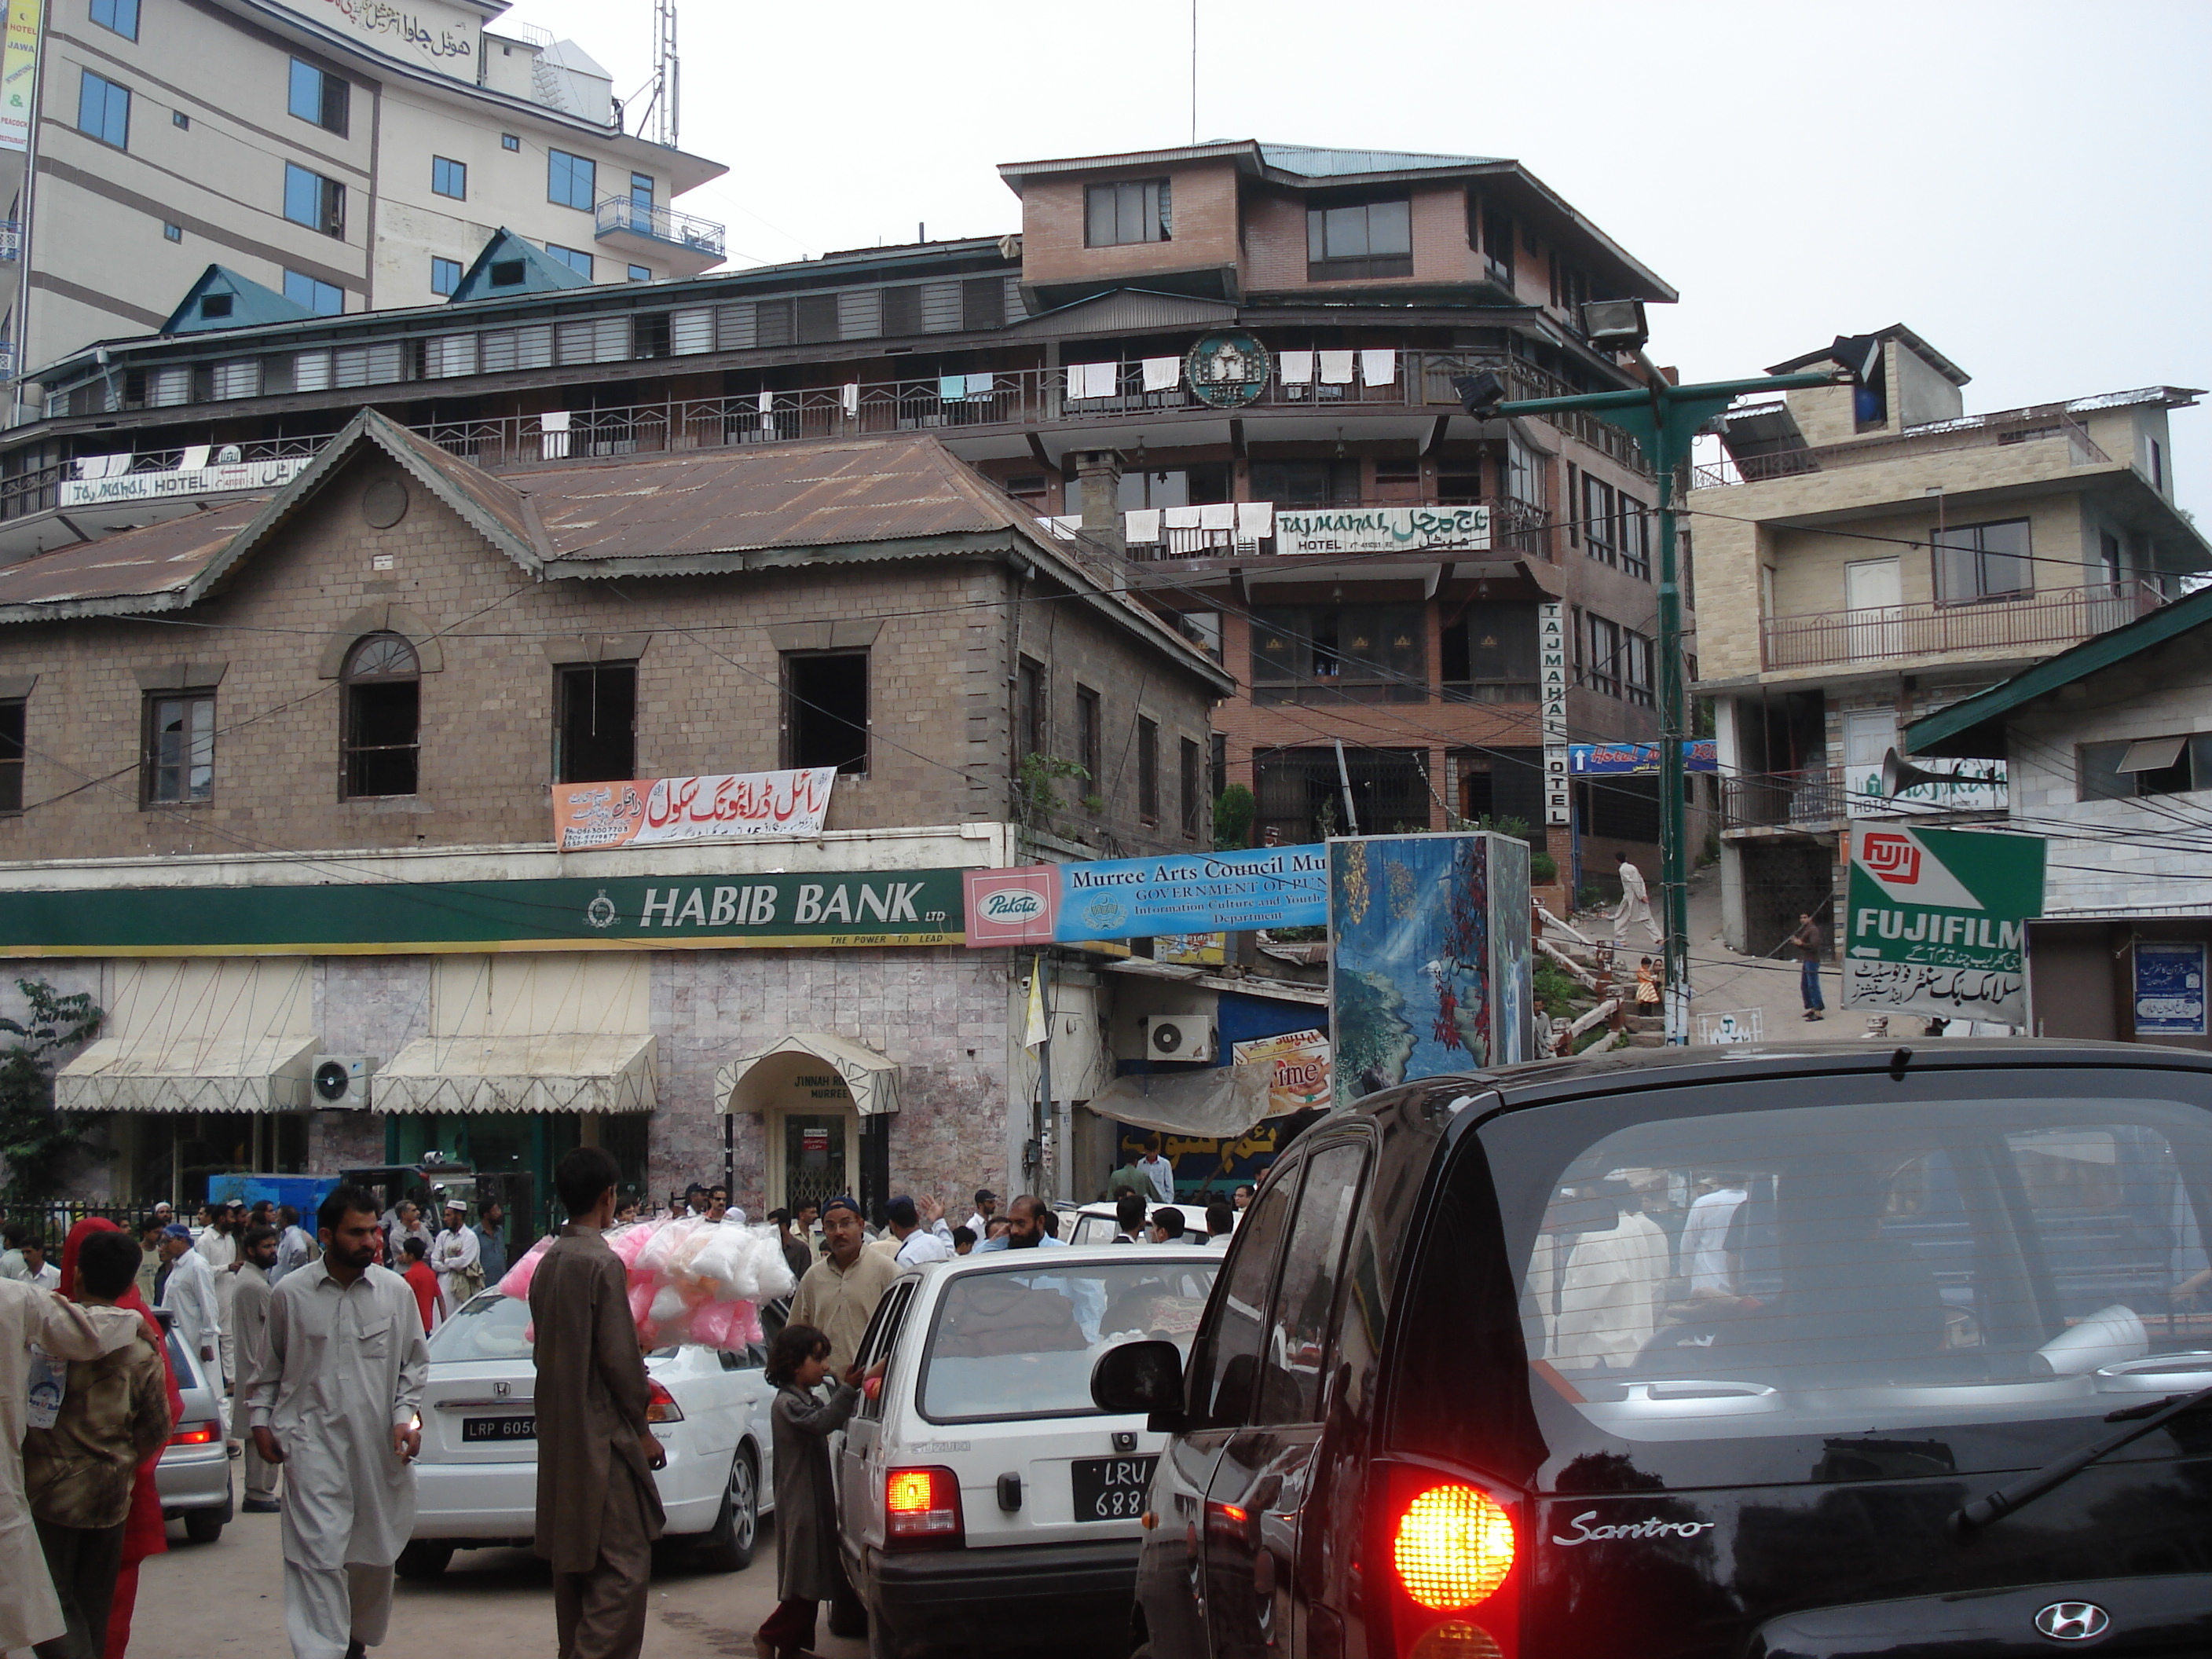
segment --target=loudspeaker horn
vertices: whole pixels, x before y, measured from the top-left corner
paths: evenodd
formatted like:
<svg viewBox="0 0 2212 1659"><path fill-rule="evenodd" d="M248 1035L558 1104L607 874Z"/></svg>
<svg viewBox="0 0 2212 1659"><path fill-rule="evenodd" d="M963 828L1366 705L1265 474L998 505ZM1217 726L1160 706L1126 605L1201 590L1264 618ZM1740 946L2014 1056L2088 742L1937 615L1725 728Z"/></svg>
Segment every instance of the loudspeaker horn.
<svg viewBox="0 0 2212 1659"><path fill-rule="evenodd" d="M1909 788L1923 784L1993 784L2006 781L2002 774L1936 773L1914 765L1891 746L1885 754L1881 769L1882 794L1887 798L1896 798Z"/></svg>

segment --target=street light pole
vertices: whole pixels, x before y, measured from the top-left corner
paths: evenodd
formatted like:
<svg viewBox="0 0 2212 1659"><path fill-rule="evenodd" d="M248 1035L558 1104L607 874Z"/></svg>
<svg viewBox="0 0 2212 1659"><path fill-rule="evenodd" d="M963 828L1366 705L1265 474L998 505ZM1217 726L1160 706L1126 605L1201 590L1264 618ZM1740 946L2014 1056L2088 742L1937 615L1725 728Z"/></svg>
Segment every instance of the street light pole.
<svg viewBox="0 0 2212 1659"><path fill-rule="evenodd" d="M1686 912L1688 865L1686 815L1684 741L1688 731L1675 484L1697 433L1742 395L1835 385L1843 378L1834 372L1802 373L1688 386L1672 385L1638 346L1633 348L1648 382L1640 389L1557 398L1506 401L1502 380L1489 374L1469 377L1457 384L1469 414L1480 419L1584 412L1618 426L1636 441L1657 477L1660 543L1657 603L1661 912L1663 937L1665 1039L1669 1045L1686 1045L1689 1039L1690 983Z"/></svg>

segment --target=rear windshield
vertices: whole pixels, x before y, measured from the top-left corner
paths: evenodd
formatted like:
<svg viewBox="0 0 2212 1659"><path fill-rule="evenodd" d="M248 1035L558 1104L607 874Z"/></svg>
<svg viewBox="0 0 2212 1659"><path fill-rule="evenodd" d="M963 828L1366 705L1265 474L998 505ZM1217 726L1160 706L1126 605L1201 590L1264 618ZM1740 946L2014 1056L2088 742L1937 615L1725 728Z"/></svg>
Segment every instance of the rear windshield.
<svg viewBox="0 0 2212 1659"><path fill-rule="evenodd" d="M973 1273L957 1278L939 1302L916 1395L922 1416L939 1424L1097 1413L1089 1391L1093 1365L1100 1352L1125 1342L1152 1338L1173 1341L1186 1358L1216 1271L1215 1264L1160 1259L1141 1247L1126 1247L1127 1259Z"/></svg>
<svg viewBox="0 0 2212 1659"><path fill-rule="evenodd" d="M531 1360L533 1356L532 1345L526 1334L532 1320L527 1302L495 1291L479 1293L429 1336L428 1356L434 1362L501 1360Z"/></svg>
<svg viewBox="0 0 2212 1659"><path fill-rule="evenodd" d="M1607 1436L1629 1442L1893 1432L1932 1425L2086 1417L2212 1382L2212 1260L2206 1252L2212 1117L2172 1099L1996 1097L1901 1103L1879 1101L1680 1116L1621 1127L1577 1147L1533 1215L1524 1213L1514 1253L1532 1387Z"/></svg>

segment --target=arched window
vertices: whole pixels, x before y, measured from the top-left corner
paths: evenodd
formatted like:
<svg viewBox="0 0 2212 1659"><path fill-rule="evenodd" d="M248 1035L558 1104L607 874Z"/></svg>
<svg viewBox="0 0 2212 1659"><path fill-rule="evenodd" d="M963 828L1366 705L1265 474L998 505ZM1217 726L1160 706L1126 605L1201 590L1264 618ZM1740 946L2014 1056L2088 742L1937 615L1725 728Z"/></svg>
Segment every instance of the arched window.
<svg viewBox="0 0 2212 1659"><path fill-rule="evenodd" d="M404 796L417 793L420 718L420 665L413 647L398 634L381 633L362 637L349 653L342 677L344 701L343 755L343 793L349 798Z"/></svg>

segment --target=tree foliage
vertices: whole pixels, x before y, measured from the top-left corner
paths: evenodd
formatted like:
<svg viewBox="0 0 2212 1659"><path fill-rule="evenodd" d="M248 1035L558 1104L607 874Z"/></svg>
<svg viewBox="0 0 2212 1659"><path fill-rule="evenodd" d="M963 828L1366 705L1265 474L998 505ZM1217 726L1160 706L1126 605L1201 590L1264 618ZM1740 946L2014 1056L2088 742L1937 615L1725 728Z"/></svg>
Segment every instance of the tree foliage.
<svg viewBox="0 0 2212 1659"><path fill-rule="evenodd" d="M1213 817L1215 850L1233 850L1249 847L1256 801L1250 788L1242 784L1229 784L1217 798Z"/></svg>
<svg viewBox="0 0 2212 1659"><path fill-rule="evenodd" d="M11 1039L0 1048L0 1157L8 1167L4 1196L17 1200L44 1199L55 1194L67 1158L81 1150L83 1125L75 1115L55 1110L53 1072L57 1055L92 1038L106 1018L88 993L62 994L43 980L20 980L16 986L28 1005L24 1020L0 1017L0 1031Z"/></svg>

